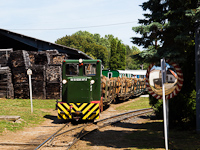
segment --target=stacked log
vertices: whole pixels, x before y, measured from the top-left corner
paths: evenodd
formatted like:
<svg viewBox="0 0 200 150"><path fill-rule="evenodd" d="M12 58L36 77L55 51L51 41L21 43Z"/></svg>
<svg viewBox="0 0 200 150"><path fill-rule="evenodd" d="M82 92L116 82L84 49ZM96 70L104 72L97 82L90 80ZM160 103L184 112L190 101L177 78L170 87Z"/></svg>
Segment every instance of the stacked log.
<svg viewBox="0 0 200 150"><path fill-rule="evenodd" d="M2 98L4 97L9 98L13 98L14 95L13 91L12 76L11 71L9 67L0 67L0 97Z"/></svg>
<svg viewBox="0 0 200 150"><path fill-rule="evenodd" d="M115 92L116 78L112 78L110 79L104 76L103 76L101 80L102 95L103 99L104 105L107 105L114 101L115 101L116 96Z"/></svg>
<svg viewBox="0 0 200 150"><path fill-rule="evenodd" d="M13 77L14 94L14 98L28 98L29 96L29 92L28 79L26 71L27 66L25 64L23 52L22 50L18 51L15 51L10 54L11 64L12 71Z"/></svg>
<svg viewBox="0 0 200 150"><path fill-rule="evenodd" d="M120 78L118 76L118 84L119 86L117 88L117 94L120 99L124 100L128 98L132 95L132 92L133 82L131 78L124 77Z"/></svg>
<svg viewBox="0 0 200 150"><path fill-rule="evenodd" d="M29 59L30 63L29 67L25 69L29 69L28 68L32 70L32 77L31 75L32 83L32 95L34 99L46 99L46 74L45 70L46 70L45 64L49 63L48 62L48 57L47 53L46 53L42 51L40 52L28 51L28 58L26 59Z"/></svg>
<svg viewBox="0 0 200 150"><path fill-rule="evenodd" d="M32 97L35 99L46 99L46 84L45 79L46 75L45 71L46 69L44 65L35 65L29 68L32 70L32 74L31 78L32 82Z"/></svg>
<svg viewBox="0 0 200 150"><path fill-rule="evenodd" d="M136 96L140 94L144 91L145 87L145 79L129 78L125 77L119 78L121 77L114 78L110 78L110 79L104 76L103 76L101 80L102 93L103 101L104 104L107 105L116 100L116 99L123 100L124 100L132 96Z"/></svg>
<svg viewBox="0 0 200 150"><path fill-rule="evenodd" d="M47 65L46 72L46 98L49 99L60 99L61 97L61 67L60 65L56 65L50 64L52 65Z"/></svg>
<svg viewBox="0 0 200 150"><path fill-rule="evenodd" d="M9 65L8 63L10 55L10 53L14 50L10 49L0 49L0 67L5 67Z"/></svg>
<svg viewBox="0 0 200 150"><path fill-rule="evenodd" d="M61 67L63 60L67 59L67 54L61 53L51 53L51 55L49 55L49 63L46 67L46 98L49 99L60 99L61 97L62 91L61 93L62 88L61 79L62 81L62 76Z"/></svg>
<svg viewBox="0 0 200 150"><path fill-rule="evenodd" d="M43 51L39 52L30 51L28 52L31 65L31 66L40 65L44 65L48 63L48 58L46 57L48 57L46 53L42 52Z"/></svg>
<svg viewBox="0 0 200 150"><path fill-rule="evenodd" d="M29 51L19 50L11 53L10 57L13 76L14 92L14 97L17 98L29 98L29 85L28 80L27 69L31 69L32 71L32 94L33 98L42 99L60 99L61 97L61 65L63 60L67 58L67 54L59 54L57 50L53 50L37 52Z"/></svg>
<svg viewBox="0 0 200 150"><path fill-rule="evenodd" d="M139 79L140 83L140 88L142 93L146 88L146 82L145 84L146 79L145 78L143 79Z"/></svg>
<svg viewBox="0 0 200 150"><path fill-rule="evenodd" d="M68 55L67 57L67 54L63 54L63 53L58 54L54 53L56 54L52 54L48 57L50 57L50 61L49 64L54 64L61 65L63 61L63 60L67 59Z"/></svg>

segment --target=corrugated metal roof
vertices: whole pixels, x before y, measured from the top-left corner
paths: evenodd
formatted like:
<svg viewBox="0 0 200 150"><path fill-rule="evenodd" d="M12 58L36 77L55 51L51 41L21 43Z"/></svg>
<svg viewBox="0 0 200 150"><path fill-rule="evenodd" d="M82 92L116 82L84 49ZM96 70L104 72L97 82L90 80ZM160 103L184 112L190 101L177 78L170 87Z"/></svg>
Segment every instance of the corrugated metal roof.
<svg viewBox="0 0 200 150"><path fill-rule="evenodd" d="M39 51L43 51L47 50L56 49L60 52L63 53L67 53L71 58L72 59L76 59L80 58L87 59L92 59L91 57L87 55L83 52L77 49L71 48L63 45L57 44L42 40L32 37L28 36L18 33L13 32L8 30L2 29L0 27L0 49L3 48L13 48L13 50L19 50L21 47L21 50L32 50L32 48L37 50Z"/></svg>

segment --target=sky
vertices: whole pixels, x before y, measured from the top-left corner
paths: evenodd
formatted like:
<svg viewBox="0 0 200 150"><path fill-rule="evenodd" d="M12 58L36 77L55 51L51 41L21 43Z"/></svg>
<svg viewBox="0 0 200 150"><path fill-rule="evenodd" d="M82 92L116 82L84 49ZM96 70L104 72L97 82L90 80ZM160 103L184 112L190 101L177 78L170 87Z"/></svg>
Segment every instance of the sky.
<svg viewBox="0 0 200 150"><path fill-rule="evenodd" d="M140 36L133 31L131 27L139 26L138 19L144 18L143 14L145 13L140 5L148 0L72 0L16 0L0 0L0 28L5 29L28 36L54 43L58 39L63 37L67 35L71 35L78 31L87 31L93 34L98 33L102 38L106 35L111 34L121 40L125 44L131 46L129 47L135 46L142 50L142 47L137 47L139 46L131 44L131 37Z"/></svg>

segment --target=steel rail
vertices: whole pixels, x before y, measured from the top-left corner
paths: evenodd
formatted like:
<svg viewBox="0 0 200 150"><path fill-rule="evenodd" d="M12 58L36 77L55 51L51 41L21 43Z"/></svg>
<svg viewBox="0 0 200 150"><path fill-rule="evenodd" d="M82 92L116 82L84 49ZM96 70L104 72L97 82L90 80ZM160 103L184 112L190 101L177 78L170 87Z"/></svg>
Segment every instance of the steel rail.
<svg viewBox="0 0 200 150"><path fill-rule="evenodd" d="M79 128L90 125L88 124L84 125L86 124L79 126L68 130L60 133L53 136L47 145L49 146L50 144L54 139L55 138L58 136L59 136L66 133L70 131L72 131ZM89 123L92 124L94 123Z"/></svg>
<svg viewBox="0 0 200 150"><path fill-rule="evenodd" d="M114 118L121 116L122 116L133 113L137 113L137 114L133 115L134 116L129 116L125 118L122 118L118 120L112 121L114 122L105 123L104 125L100 126L99 126L96 128L90 131L86 131L84 134L83 132L84 128L81 131L81 132L79 132L78 136L75 138L74 139L72 143L66 150L68 150L77 142L82 138L88 134L100 129L104 127L108 126L112 124L114 124L120 121L125 120L129 118L130 118L142 115L143 114L145 114L153 111L153 109L151 108L148 108L144 109L136 110L120 114L106 118L98 121L94 122L96 124L103 121ZM136 112L142 112L138 114L138 113ZM83 133L83 134L81 136L81 133Z"/></svg>
<svg viewBox="0 0 200 150"><path fill-rule="evenodd" d="M68 132L82 127L85 125L81 125L83 126L79 126L68 130L58 134L54 135L49 142L48 145L55 139L53 138L57 138L56 137Z"/></svg>
<svg viewBox="0 0 200 150"><path fill-rule="evenodd" d="M123 113L112 116L107 118L96 121L93 123L99 123L99 122L113 118L124 115L134 113L141 111L150 110L154 110L151 108L147 108L143 109L135 110Z"/></svg>
<svg viewBox="0 0 200 150"><path fill-rule="evenodd" d="M38 146L38 144L36 143L12 143L8 142L10 143L0 143L0 145L5 146Z"/></svg>
<svg viewBox="0 0 200 150"><path fill-rule="evenodd" d="M77 142L83 137L92 132L98 129L99 128L94 129L90 131L86 131L84 134L84 131L85 127L86 127L92 124L95 125L92 123L87 125L79 132L79 133L76 137L76 139L75 137L71 145L70 144L66 150L68 150ZM82 134L82 135L81 136L81 134Z"/></svg>
<svg viewBox="0 0 200 150"><path fill-rule="evenodd" d="M38 150L40 148L46 143L55 135L59 132L70 123L67 123L64 125L58 130L47 139L36 148L35 150Z"/></svg>

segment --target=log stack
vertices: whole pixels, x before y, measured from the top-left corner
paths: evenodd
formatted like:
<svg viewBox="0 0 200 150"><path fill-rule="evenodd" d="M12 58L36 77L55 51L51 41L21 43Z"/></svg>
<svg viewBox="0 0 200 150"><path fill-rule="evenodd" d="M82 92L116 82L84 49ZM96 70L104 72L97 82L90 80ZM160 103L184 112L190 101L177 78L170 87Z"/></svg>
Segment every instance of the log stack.
<svg viewBox="0 0 200 150"><path fill-rule="evenodd" d="M10 49L0 49L0 67L4 67L8 66L8 60L9 62L10 53L14 50Z"/></svg>
<svg viewBox="0 0 200 150"><path fill-rule="evenodd" d="M101 80L102 95L103 99L104 105L107 105L111 103L115 100L116 94L115 92L116 78L109 79L108 77L103 76Z"/></svg>
<svg viewBox="0 0 200 150"><path fill-rule="evenodd" d="M13 91L12 76L11 71L9 67L0 67L0 98L5 98L3 97L9 98L13 98L14 94Z"/></svg>
<svg viewBox="0 0 200 150"><path fill-rule="evenodd" d="M119 99L124 100L130 97L132 94L134 83L132 79L131 78L123 77L122 78L118 77L117 84L117 88L116 92L117 90L117 95Z"/></svg>
<svg viewBox="0 0 200 150"><path fill-rule="evenodd" d="M57 50L54 50L38 52L20 50L12 52L10 58L13 77L14 91L14 97L17 98L29 98L29 87L28 80L27 69L31 69L32 71L32 92L33 98L42 99L60 99L61 97L61 65L63 60L67 58L67 54L59 54Z"/></svg>
<svg viewBox="0 0 200 150"><path fill-rule="evenodd" d="M31 78L32 82L32 95L34 99L46 99L46 88L45 75L46 77L45 69L46 69L44 65L34 65L29 68L32 70L32 74Z"/></svg>
<svg viewBox="0 0 200 150"><path fill-rule="evenodd" d="M104 105L108 105L109 104L117 99L121 100L125 100L132 96L136 96L142 94L140 93L144 92L145 86L145 79L129 78L125 77L119 78L121 77L114 78L110 78L103 76L101 80L101 84L103 101Z"/></svg>
<svg viewBox="0 0 200 150"><path fill-rule="evenodd" d="M29 66L26 66L23 55L24 53L24 51L22 50L20 51L15 51L10 54L11 66L13 78L14 94L14 98L29 98L29 92L28 77L26 72L26 68Z"/></svg>
<svg viewBox="0 0 200 150"><path fill-rule="evenodd" d="M47 93L46 98L48 99L52 99L52 98L56 99L60 99L62 94L61 89L62 91L62 77L61 66L64 59L67 59L67 54L61 53L51 53L53 54L49 55L49 62L46 66L46 95Z"/></svg>
<svg viewBox="0 0 200 150"><path fill-rule="evenodd" d="M61 95L61 67L60 65L56 65L50 64L52 65L47 65L46 72L46 92L47 90L46 95L47 93L46 98L49 99L53 98L56 99L60 99Z"/></svg>

